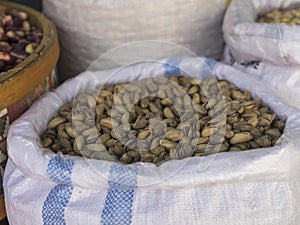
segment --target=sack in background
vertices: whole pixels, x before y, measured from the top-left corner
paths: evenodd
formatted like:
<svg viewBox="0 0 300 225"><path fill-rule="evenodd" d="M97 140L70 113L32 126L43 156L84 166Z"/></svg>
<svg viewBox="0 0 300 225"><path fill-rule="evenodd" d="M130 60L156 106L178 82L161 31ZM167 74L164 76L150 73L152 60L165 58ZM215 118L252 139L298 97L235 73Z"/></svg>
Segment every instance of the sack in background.
<svg viewBox="0 0 300 225"><path fill-rule="evenodd" d="M239 69L247 72L261 78L265 85L274 89L277 95L281 96L288 103L293 106L300 108L300 100L295 96L299 96L300 92L300 26L292 26L285 24L264 24L255 22L257 17L277 9L285 9L300 8L300 0L294 0L287 1L281 0L258 0L254 1L242 0L233 0L229 6L224 19L223 29L226 45L223 57L224 62L230 64Z"/></svg>
<svg viewBox="0 0 300 225"><path fill-rule="evenodd" d="M43 9L45 14L56 23L60 40L61 50L61 57L58 66L58 74L61 82L86 70L94 60L106 53L110 50L124 44L132 42L147 40L156 40L174 43L187 48L199 56L205 56L219 59L222 53L224 43L223 39L222 26L223 16L225 12L226 0L192 0L188 1L182 0L154 0L150 1L140 0L121 1L105 0L92 1L90 0L67 0L63 1L59 0L43 0ZM118 66L127 65L121 63L128 58L135 59L135 54L139 61L144 54L153 58L160 59L168 57L186 57L175 49L147 48L147 44L138 52L127 51L119 54L113 59L104 57L102 69L110 69Z"/></svg>
<svg viewBox="0 0 300 225"><path fill-rule="evenodd" d="M259 61L270 62L276 65L281 65L300 64L300 26L292 26L285 24L268 24L256 23L255 21L258 16L262 15L274 10L279 9L300 8L300 0L291 0L287 1L283 0L257 0L253 1L245 0L232 0L225 15L223 27L224 37L226 44L234 57L238 60L242 62Z"/></svg>
<svg viewBox="0 0 300 225"><path fill-rule="evenodd" d="M286 127L282 136L274 147L234 153L222 153L201 158L191 158L166 162L159 167L153 164L141 163L125 166L107 161L93 160L85 160L79 157L57 155L42 147L39 136L45 129L49 120L56 114L60 106L72 99L79 84L87 90L93 89L106 80L107 75L118 71L109 82L114 83L159 76L181 72L176 68L170 71L169 61L165 64L141 63L129 66L120 70L88 72L69 80L52 92L47 93L20 118L11 125L8 137L9 160L4 179L4 187L7 213L10 223L16 225L49 224L136 224L185 224L194 225L203 224L220 225L227 224L238 225L243 224L254 225L258 224L271 225L298 225L300 218L300 178L299 174L300 154L300 112L287 104L255 77L229 66L206 59L190 59L176 59L176 66L193 77L202 78L207 76L207 63L217 79L224 79L235 84L240 88L250 90L254 97L259 97L283 119L287 119ZM210 165L203 170L202 165ZM178 171L170 177L172 171ZM45 109L41 115L41 109Z"/></svg>

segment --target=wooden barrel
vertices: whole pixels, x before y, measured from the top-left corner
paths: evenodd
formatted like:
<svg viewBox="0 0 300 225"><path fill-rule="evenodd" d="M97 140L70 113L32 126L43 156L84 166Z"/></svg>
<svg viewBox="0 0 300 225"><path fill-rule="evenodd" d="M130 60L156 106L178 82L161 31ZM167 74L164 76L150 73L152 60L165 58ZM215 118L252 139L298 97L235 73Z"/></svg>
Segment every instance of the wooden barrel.
<svg viewBox="0 0 300 225"><path fill-rule="evenodd" d="M43 31L43 37L41 42L31 55L20 64L14 68L10 70L5 74L0 76L0 162L0 170L6 162L2 157L7 157L6 146L6 137L9 124L19 117L22 113L26 111L37 98L49 89L54 87L56 83L56 77L54 69L59 57L59 47L57 33L55 25L42 14L35 10L18 4L0 1L0 11L9 12L14 9L28 13L30 22L32 24ZM0 196L0 221L6 216L3 196Z"/></svg>
<svg viewBox="0 0 300 225"><path fill-rule="evenodd" d="M0 2L0 11L10 11L11 9L15 9L27 12L30 16L30 22L43 31L43 38L37 49L35 49L33 53L20 64L6 73L6 74L0 77L0 110L6 108L26 95L33 89L44 81L52 71L57 62L59 55L59 48L57 34L55 25L51 22L42 14L30 8L18 4L7 2Z"/></svg>

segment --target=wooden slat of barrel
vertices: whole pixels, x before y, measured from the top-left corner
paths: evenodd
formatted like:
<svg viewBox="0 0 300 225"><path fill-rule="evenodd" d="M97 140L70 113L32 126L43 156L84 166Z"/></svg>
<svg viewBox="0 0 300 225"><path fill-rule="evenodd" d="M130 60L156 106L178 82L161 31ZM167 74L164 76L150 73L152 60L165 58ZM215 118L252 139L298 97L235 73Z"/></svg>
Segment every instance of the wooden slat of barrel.
<svg viewBox="0 0 300 225"><path fill-rule="evenodd" d="M4 196L2 196L4 195L0 196L0 221L4 219L6 216L6 211L5 207Z"/></svg>

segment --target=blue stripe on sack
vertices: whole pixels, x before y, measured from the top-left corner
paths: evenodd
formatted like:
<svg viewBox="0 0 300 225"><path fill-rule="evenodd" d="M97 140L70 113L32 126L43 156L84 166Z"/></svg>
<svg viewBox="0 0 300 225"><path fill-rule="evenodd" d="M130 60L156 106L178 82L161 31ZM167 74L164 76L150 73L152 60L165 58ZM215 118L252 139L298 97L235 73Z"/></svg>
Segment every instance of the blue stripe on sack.
<svg viewBox="0 0 300 225"><path fill-rule="evenodd" d="M212 59L206 58L205 57L204 64L205 66L206 64L209 68L210 69L212 70L216 63L216 61Z"/></svg>
<svg viewBox="0 0 300 225"><path fill-rule="evenodd" d="M137 184L137 177L138 169L135 167L128 167L117 165L111 165L108 183L110 188L107 193L105 204L101 217L101 223L104 225L114 225L118 224L125 225L130 225L132 220L132 211L134 194Z"/></svg>
<svg viewBox="0 0 300 225"><path fill-rule="evenodd" d="M47 170L49 177L55 182L59 184L53 188L47 197L43 205L42 213L43 223L45 225L55 224L60 225L65 225L66 223L64 216L65 209L70 200L72 194L73 188L71 179L72 171L75 162L71 159L67 159L65 162L61 157L58 156L51 159L48 165Z"/></svg>
<svg viewBox="0 0 300 225"><path fill-rule="evenodd" d="M177 58L169 58L165 64L164 65L165 74L166 76L177 75L177 76L181 75L180 65L181 61L181 59Z"/></svg>

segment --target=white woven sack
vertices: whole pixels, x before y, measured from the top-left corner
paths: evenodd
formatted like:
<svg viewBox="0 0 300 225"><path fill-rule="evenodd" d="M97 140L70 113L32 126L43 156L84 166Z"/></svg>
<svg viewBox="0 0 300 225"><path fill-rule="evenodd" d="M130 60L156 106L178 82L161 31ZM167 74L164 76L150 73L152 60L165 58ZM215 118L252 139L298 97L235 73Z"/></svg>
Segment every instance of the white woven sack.
<svg viewBox="0 0 300 225"><path fill-rule="evenodd" d="M269 63L264 62L260 62L244 63L236 62L232 65L240 70L242 70L250 74L252 74L263 80L264 83L275 90L277 95L282 97L289 104L300 109L300 98L297 96L300 96L300 65L288 66L279 66Z"/></svg>
<svg viewBox="0 0 300 225"><path fill-rule="evenodd" d="M223 44L222 23L225 10L226 0L175 0L154 0L150 1L142 0L131 0L127 1L119 0L47 0L43 0L43 9L45 14L57 24L58 31L61 49L61 57L58 66L58 72L60 80L64 80L86 70L89 65L100 56L120 45L138 41L151 40L155 40L171 42L187 48L198 55L220 59L223 48ZM152 49L145 46L138 52L126 52L126 54L118 55L114 59L108 58L101 69L110 69L120 65L128 58L134 59L136 54L139 60L145 54L149 55L158 59L178 56L185 57L176 49L162 49L158 48Z"/></svg>
<svg viewBox="0 0 300 225"><path fill-rule="evenodd" d="M300 8L300 0L237 0L232 0L225 15L223 27L225 41L230 50L235 58L240 61L264 61L282 65L293 64L300 64L300 26L292 26L285 24L277 24L255 23L255 21L258 16L277 9L281 9Z"/></svg>
<svg viewBox="0 0 300 225"><path fill-rule="evenodd" d="M138 225L142 224L197 225L201 224L220 225L228 224L235 225L298 225L300 220L299 206L300 202L300 178L299 174L300 152L300 112L285 103L256 78L233 68L210 60L203 59L210 67L217 78L229 80L241 88L250 90L254 97L258 96L282 118L287 120L284 134L274 147L236 153L222 153L201 158L192 158L167 162L158 167L148 163L142 163L126 166L106 161L92 160L86 161L79 157L57 155L43 148L39 136L45 129L49 120L54 116L61 105L71 100L79 83L88 89L92 89L106 80L106 76L113 71L87 72L67 81L55 90L43 96L19 119L12 124L8 138L9 160L4 178L4 186L7 214L11 225L52 224L96 224L131 224ZM119 70L110 82L131 81L148 77L175 74L179 75L181 71L168 65L172 60L162 64L140 63ZM198 58L175 59L175 65L192 76L200 78L207 76L204 64L200 63ZM209 165L204 171L200 165ZM179 171L170 177L173 171ZM237 80L236 76L244 79Z"/></svg>

